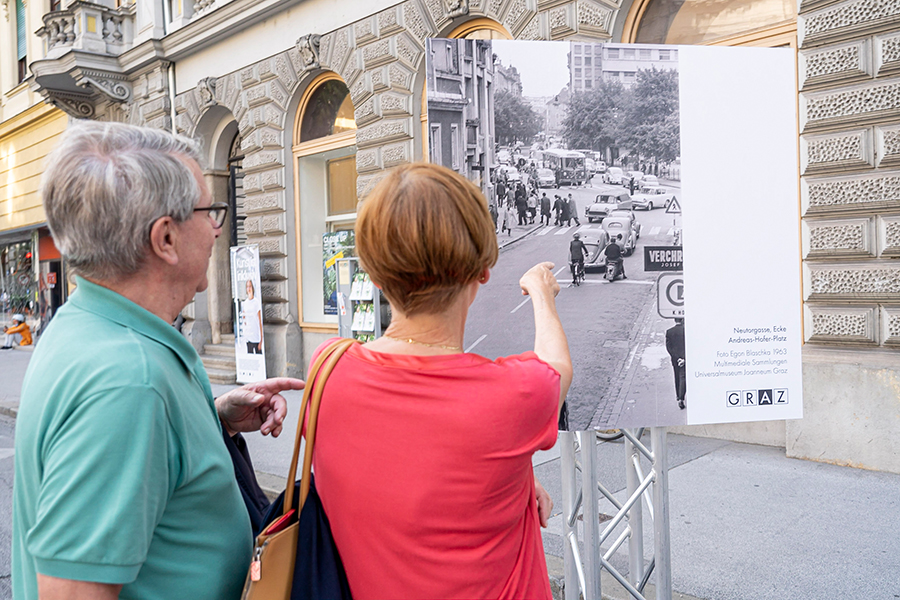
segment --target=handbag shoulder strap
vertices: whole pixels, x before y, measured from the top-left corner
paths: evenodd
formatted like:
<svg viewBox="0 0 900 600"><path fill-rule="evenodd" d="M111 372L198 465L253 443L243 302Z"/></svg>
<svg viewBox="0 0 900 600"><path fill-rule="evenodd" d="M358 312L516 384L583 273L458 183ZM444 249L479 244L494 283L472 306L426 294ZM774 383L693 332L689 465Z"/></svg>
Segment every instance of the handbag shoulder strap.
<svg viewBox="0 0 900 600"><path fill-rule="evenodd" d="M352 339L338 339L325 347L311 366L307 378L300 410L298 416L298 421L292 458L286 483L283 508L283 515L291 509L293 500L302 436L303 425L307 412L309 412L306 429L306 443L301 478L301 487L298 505L298 515L306 499L309 490L313 448L314 446L318 414L325 382L341 356L349 347L358 342Z"/></svg>

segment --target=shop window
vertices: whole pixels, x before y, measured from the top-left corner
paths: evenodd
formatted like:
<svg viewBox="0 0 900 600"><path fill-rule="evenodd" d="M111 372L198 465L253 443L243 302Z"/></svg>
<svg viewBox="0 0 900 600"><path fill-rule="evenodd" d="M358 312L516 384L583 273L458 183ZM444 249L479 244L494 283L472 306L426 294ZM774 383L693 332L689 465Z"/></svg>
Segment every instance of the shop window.
<svg viewBox="0 0 900 600"><path fill-rule="evenodd" d="M795 44L796 32L797 0L637 0L633 5L625 26L623 41L656 44L709 44L773 46Z"/></svg>
<svg viewBox="0 0 900 600"><path fill-rule="evenodd" d="M294 133L294 145L295 225L297 234L298 292L302 327L323 330L336 326L337 317L326 309L324 296L325 274L323 268L323 236L327 233L352 229L355 223L357 208L356 127L353 104L346 84L335 73L322 73L311 82L300 100Z"/></svg>

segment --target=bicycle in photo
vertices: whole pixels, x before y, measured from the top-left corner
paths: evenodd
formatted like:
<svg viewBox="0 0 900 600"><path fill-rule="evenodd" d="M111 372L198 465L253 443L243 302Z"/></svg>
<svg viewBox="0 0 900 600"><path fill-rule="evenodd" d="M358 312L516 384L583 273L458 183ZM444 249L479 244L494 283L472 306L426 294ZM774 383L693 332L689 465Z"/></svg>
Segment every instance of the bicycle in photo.
<svg viewBox="0 0 900 600"><path fill-rule="evenodd" d="M584 263L580 261L570 261L570 271L572 275L573 286L580 286L581 282L583 282L585 278Z"/></svg>

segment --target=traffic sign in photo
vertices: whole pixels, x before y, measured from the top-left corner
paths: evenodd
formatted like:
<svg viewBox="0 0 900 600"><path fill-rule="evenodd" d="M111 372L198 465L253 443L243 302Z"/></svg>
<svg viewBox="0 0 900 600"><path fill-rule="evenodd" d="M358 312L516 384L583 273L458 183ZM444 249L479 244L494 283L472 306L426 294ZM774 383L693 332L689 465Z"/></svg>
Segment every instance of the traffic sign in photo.
<svg viewBox="0 0 900 600"><path fill-rule="evenodd" d="M666 208L665 212L669 214L681 214L682 210L679 202L677 197L673 197L669 204Z"/></svg>
<svg viewBox="0 0 900 600"><path fill-rule="evenodd" d="M657 296L658 312L661 317L666 318L680 318L684 317L684 278L682 273L664 273L659 276L657 280Z"/></svg>

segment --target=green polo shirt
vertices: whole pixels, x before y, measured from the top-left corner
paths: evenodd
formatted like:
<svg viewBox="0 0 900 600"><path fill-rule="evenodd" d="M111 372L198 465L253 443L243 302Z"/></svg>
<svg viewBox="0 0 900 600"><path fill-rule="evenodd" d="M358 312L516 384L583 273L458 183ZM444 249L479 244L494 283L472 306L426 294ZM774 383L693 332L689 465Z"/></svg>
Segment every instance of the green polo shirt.
<svg viewBox="0 0 900 600"><path fill-rule="evenodd" d="M251 528L217 418L208 378L196 351L173 327L138 305L105 288L79 278L77 290L56 315L37 346L25 376L17 421L13 518L12 571L14 599L37 599L36 573L62 578L124 585L119 598L149 600L226 600L239 598L252 550Z"/></svg>

